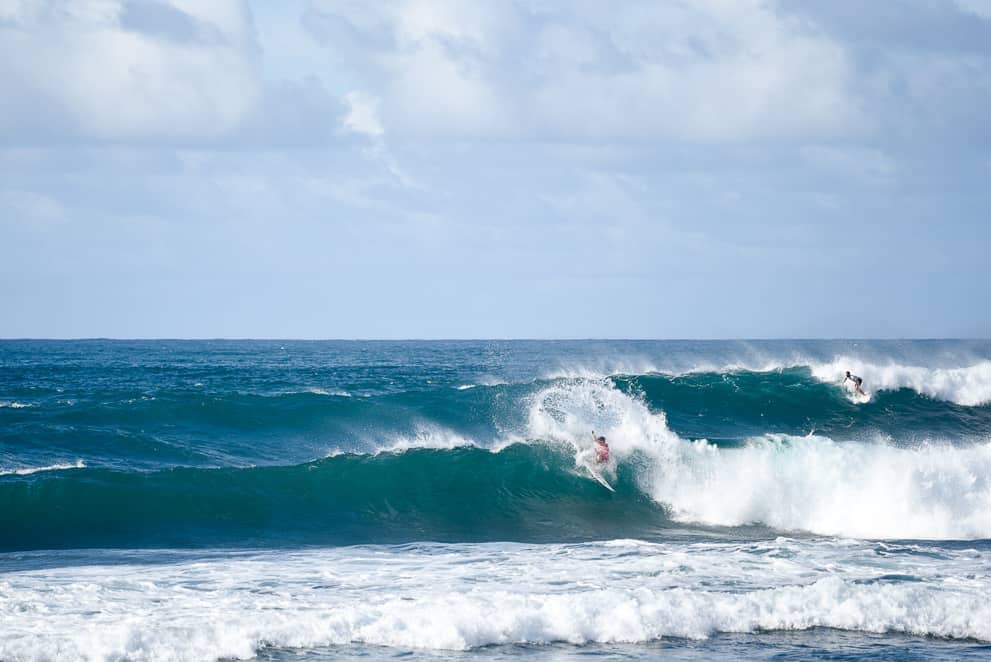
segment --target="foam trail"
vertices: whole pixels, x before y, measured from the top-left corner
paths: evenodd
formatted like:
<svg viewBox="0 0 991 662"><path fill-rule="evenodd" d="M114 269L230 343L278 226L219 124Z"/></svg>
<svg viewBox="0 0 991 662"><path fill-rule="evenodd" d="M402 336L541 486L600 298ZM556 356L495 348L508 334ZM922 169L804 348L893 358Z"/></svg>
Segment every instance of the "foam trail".
<svg viewBox="0 0 991 662"><path fill-rule="evenodd" d="M597 360L587 360L583 362L559 365L554 369L543 374L542 378L548 380L600 379L614 375L630 375L672 372L671 367L662 367L657 362L644 358L601 358Z"/></svg>
<svg viewBox="0 0 991 662"><path fill-rule="evenodd" d="M30 467L10 469L0 469L0 476L5 475L28 475L40 472L64 470L85 468L85 464L82 460L78 460L74 463L59 463L51 465L39 467Z"/></svg>
<svg viewBox="0 0 991 662"><path fill-rule="evenodd" d="M369 454L376 455L383 453L399 453L414 449L452 450L450 449L478 446L474 441L453 431L435 425L421 424L410 435L396 434L383 441L374 444L374 450ZM339 455L346 451L336 449L328 453L328 457Z"/></svg>
<svg viewBox="0 0 991 662"><path fill-rule="evenodd" d="M316 395L346 397L352 397L349 392L340 389L328 390L318 387L307 387L304 392Z"/></svg>
<svg viewBox="0 0 991 662"><path fill-rule="evenodd" d="M676 520L734 527L758 522L782 530L874 538L970 539L991 538L991 442L962 447L940 444L909 447L852 441L840 443L821 436L766 435L749 440L743 448L721 448L709 442L682 440L668 428L663 412L652 413L641 400L622 393L607 381L576 380L548 387L534 398L528 415L528 434L533 438L584 446L592 428L605 434L619 463L633 464L641 490L670 508Z"/></svg>
<svg viewBox="0 0 991 662"><path fill-rule="evenodd" d="M156 564L113 557L105 564L63 567L56 563L42 570L8 573L0 579L1 658L23 660L69 659L184 659L251 658L263 647L305 648L356 643L401 648L462 650L501 644L650 642L667 636L702 639L720 632L792 631L826 627L863 632L890 632L991 641L990 574L986 559L973 550L895 548L891 555L878 555L872 544L779 540L747 544L648 544L630 540L578 545L430 545L394 548L381 546L246 554L227 552ZM941 563L923 562L935 554Z"/></svg>

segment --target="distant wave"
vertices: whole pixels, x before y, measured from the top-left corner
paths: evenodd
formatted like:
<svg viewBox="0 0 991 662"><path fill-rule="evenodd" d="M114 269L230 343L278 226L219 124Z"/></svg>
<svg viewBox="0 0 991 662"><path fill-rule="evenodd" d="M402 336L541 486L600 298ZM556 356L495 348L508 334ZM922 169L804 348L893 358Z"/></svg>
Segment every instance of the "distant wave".
<svg viewBox="0 0 991 662"><path fill-rule="evenodd" d="M953 367L935 367L871 362L852 356L838 356L826 362L803 359L781 360L770 359L750 362L734 362L723 364L705 363L679 370L673 370L648 361L613 361L594 366L580 365L555 369L547 373L546 379L598 379L616 376L666 375L675 377L700 374L731 375L742 373L768 373L799 368L808 368L813 377L821 382L841 386L847 370L863 378L865 391L891 391L906 388L925 396L965 406L978 406L991 403L991 361L980 361L967 366Z"/></svg>
<svg viewBox="0 0 991 662"><path fill-rule="evenodd" d="M965 406L977 406L991 403L991 361L984 361L970 366L953 368L934 368L918 366L893 364L873 364L860 362L853 358L841 357L831 362L811 366L812 374L823 382L841 383L847 370L863 377L865 390L894 390L906 388L935 399L944 400Z"/></svg>
<svg viewBox="0 0 991 662"><path fill-rule="evenodd" d="M336 389L327 390L319 387L309 387L304 390L305 393L310 393L316 395L344 397L352 397L350 393L344 390Z"/></svg>

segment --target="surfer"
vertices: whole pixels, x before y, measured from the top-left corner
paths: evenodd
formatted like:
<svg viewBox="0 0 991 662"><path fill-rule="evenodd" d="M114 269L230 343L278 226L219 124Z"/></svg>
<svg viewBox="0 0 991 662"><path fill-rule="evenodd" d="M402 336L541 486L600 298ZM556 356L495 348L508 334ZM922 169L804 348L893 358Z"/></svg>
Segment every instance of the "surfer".
<svg viewBox="0 0 991 662"><path fill-rule="evenodd" d="M596 464L603 464L609 460L609 447L605 437L600 435L597 438L593 430L592 434L595 445L596 455Z"/></svg>
<svg viewBox="0 0 991 662"><path fill-rule="evenodd" d="M843 382L845 384L847 380L854 382L855 392L861 395L865 395L863 391L861 386L863 381L861 377L855 375L851 375L850 371L848 370L844 379Z"/></svg>

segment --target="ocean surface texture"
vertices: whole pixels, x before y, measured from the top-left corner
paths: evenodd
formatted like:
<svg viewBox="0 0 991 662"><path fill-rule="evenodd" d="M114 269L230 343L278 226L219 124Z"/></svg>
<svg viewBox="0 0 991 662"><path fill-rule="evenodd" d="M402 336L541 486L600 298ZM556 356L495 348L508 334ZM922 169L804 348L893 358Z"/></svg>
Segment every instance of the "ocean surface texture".
<svg viewBox="0 0 991 662"><path fill-rule="evenodd" d="M881 655L891 659L985 659L991 655L991 341L431 341L92 341L0 341L0 660L427 659L471 660L652 659L859 657ZM594 431L607 437L613 455L601 473L615 493L596 482L585 464ZM842 382L846 369L864 378L865 397L853 393Z"/></svg>

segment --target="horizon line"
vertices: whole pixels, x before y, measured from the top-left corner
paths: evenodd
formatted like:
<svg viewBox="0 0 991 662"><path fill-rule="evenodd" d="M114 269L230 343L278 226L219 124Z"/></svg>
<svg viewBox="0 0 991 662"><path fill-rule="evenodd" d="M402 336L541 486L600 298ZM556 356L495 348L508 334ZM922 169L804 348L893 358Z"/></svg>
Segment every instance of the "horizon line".
<svg viewBox="0 0 991 662"><path fill-rule="evenodd" d="M300 342L486 342L497 341L520 342L633 341L674 342L737 342L794 341L853 341L857 342L892 341L991 341L991 337L937 336L899 337L821 337L804 336L732 337L537 337L305 337L196 336L186 337L118 336L38 337L24 336L0 337L0 342L13 341L82 342L97 341L244 341L273 342L277 341Z"/></svg>

